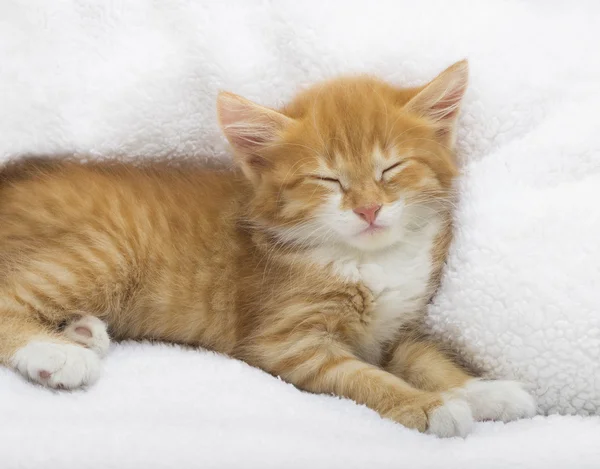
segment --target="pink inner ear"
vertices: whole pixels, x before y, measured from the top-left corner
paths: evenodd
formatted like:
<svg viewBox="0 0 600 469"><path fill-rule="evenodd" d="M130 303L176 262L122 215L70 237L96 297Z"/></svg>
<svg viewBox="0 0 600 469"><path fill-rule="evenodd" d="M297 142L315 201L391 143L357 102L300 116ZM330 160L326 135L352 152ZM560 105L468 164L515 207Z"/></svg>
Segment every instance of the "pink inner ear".
<svg viewBox="0 0 600 469"><path fill-rule="evenodd" d="M459 86L460 87L455 87L451 90L447 90L440 99L431 104L429 112L432 117L439 121L444 121L453 120L457 117L459 110L461 101L464 94L464 88Z"/></svg>
<svg viewBox="0 0 600 469"><path fill-rule="evenodd" d="M250 129L236 129L229 126L230 133L228 134L232 144L241 149L250 150L258 146L263 145L268 141L264 138L262 138L260 134L247 132Z"/></svg>
<svg viewBox="0 0 600 469"><path fill-rule="evenodd" d="M219 96L218 107L219 119L225 134L234 147L245 153L249 153L276 140L279 133L289 122L289 118L278 112L258 105L238 96L225 93Z"/></svg>

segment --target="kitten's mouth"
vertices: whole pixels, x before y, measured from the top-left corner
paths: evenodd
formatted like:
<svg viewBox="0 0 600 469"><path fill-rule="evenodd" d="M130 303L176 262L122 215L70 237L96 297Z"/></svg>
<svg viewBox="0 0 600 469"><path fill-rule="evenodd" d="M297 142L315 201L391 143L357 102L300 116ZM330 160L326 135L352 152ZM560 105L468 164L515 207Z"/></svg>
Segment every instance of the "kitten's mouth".
<svg viewBox="0 0 600 469"><path fill-rule="evenodd" d="M359 235L371 235L384 231L387 227L380 225L374 224L372 224L360 232L359 231Z"/></svg>

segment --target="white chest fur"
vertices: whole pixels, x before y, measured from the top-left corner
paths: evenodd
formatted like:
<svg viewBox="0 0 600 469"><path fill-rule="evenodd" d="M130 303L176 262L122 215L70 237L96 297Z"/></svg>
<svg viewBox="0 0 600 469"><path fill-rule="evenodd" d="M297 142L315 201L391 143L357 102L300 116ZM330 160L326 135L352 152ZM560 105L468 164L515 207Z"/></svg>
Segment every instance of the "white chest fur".
<svg viewBox="0 0 600 469"><path fill-rule="evenodd" d="M432 258L432 248L439 230L434 226L416 233L409 234L403 242L386 250L375 252L361 252L344 247L321 247L313 253L313 261L329 268L337 275L348 282L361 283L371 290L375 300L375 305L363 346L364 352L369 360L378 361L381 353L382 345L392 340L402 325L416 318L421 312L428 295L430 287L430 279L433 267Z"/></svg>

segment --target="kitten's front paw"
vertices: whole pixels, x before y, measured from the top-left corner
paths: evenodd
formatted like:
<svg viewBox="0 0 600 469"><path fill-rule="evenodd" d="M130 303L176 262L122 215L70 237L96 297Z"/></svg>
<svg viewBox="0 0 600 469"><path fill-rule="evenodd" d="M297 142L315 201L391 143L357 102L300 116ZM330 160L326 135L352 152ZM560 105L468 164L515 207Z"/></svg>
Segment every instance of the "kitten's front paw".
<svg viewBox="0 0 600 469"><path fill-rule="evenodd" d="M451 397L444 397L443 404L429 413L429 423L427 433L436 435L440 437L466 437L471 431L474 422L472 412L467 402L462 399Z"/></svg>
<svg viewBox="0 0 600 469"><path fill-rule="evenodd" d="M96 352L101 357L105 357L109 349L110 341L106 324L101 320L94 316L86 315L74 321L67 325L63 332L66 337Z"/></svg>
<svg viewBox="0 0 600 469"><path fill-rule="evenodd" d="M469 403L474 417L477 421L488 420L500 420L506 422L522 418L532 418L536 413L536 403L534 398L527 392L523 388L520 382L505 380L485 380L473 379L456 392Z"/></svg>
<svg viewBox="0 0 600 469"><path fill-rule="evenodd" d="M52 388L74 389L94 382L99 378L101 370L100 357L93 351L78 345L37 341L33 341L16 351L11 360L12 366L29 379Z"/></svg>
<svg viewBox="0 0 600 469"><path fill-rule="evenodd" d="M409 428L413 428L425 433L431 434L440 437L464 437L469 434L473 425L473 417L468 403L462 399L445 395L436 398L434 402L428 402L398 407L385 415Z"/></svg>

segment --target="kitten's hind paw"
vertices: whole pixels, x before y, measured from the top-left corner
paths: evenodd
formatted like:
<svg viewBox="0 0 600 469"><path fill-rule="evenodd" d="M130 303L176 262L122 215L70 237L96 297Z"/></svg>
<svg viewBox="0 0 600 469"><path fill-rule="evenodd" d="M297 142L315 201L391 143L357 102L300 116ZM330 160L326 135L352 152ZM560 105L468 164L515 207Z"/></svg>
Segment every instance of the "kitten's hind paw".
<svg viewBox="0 0 600 469"><path fill-rule="evenodd" d="M29 379L52 388L74 389L85 385L94 383L99 377L101 372L100 358L93 351L78 345L38 341L32 341L15 352L11 359L12 366L22 374Z"/></svg>
<svg viewBox="0 0 600 469"><path fill-rule="evenodd" d="M71 340L80 344L94 351L101 357L105 357L108 351L110 343L110 339L107 330L106 324L101 320L94 316L86 315L72 322L66 326L63 332L65 336Z"/></svg>

